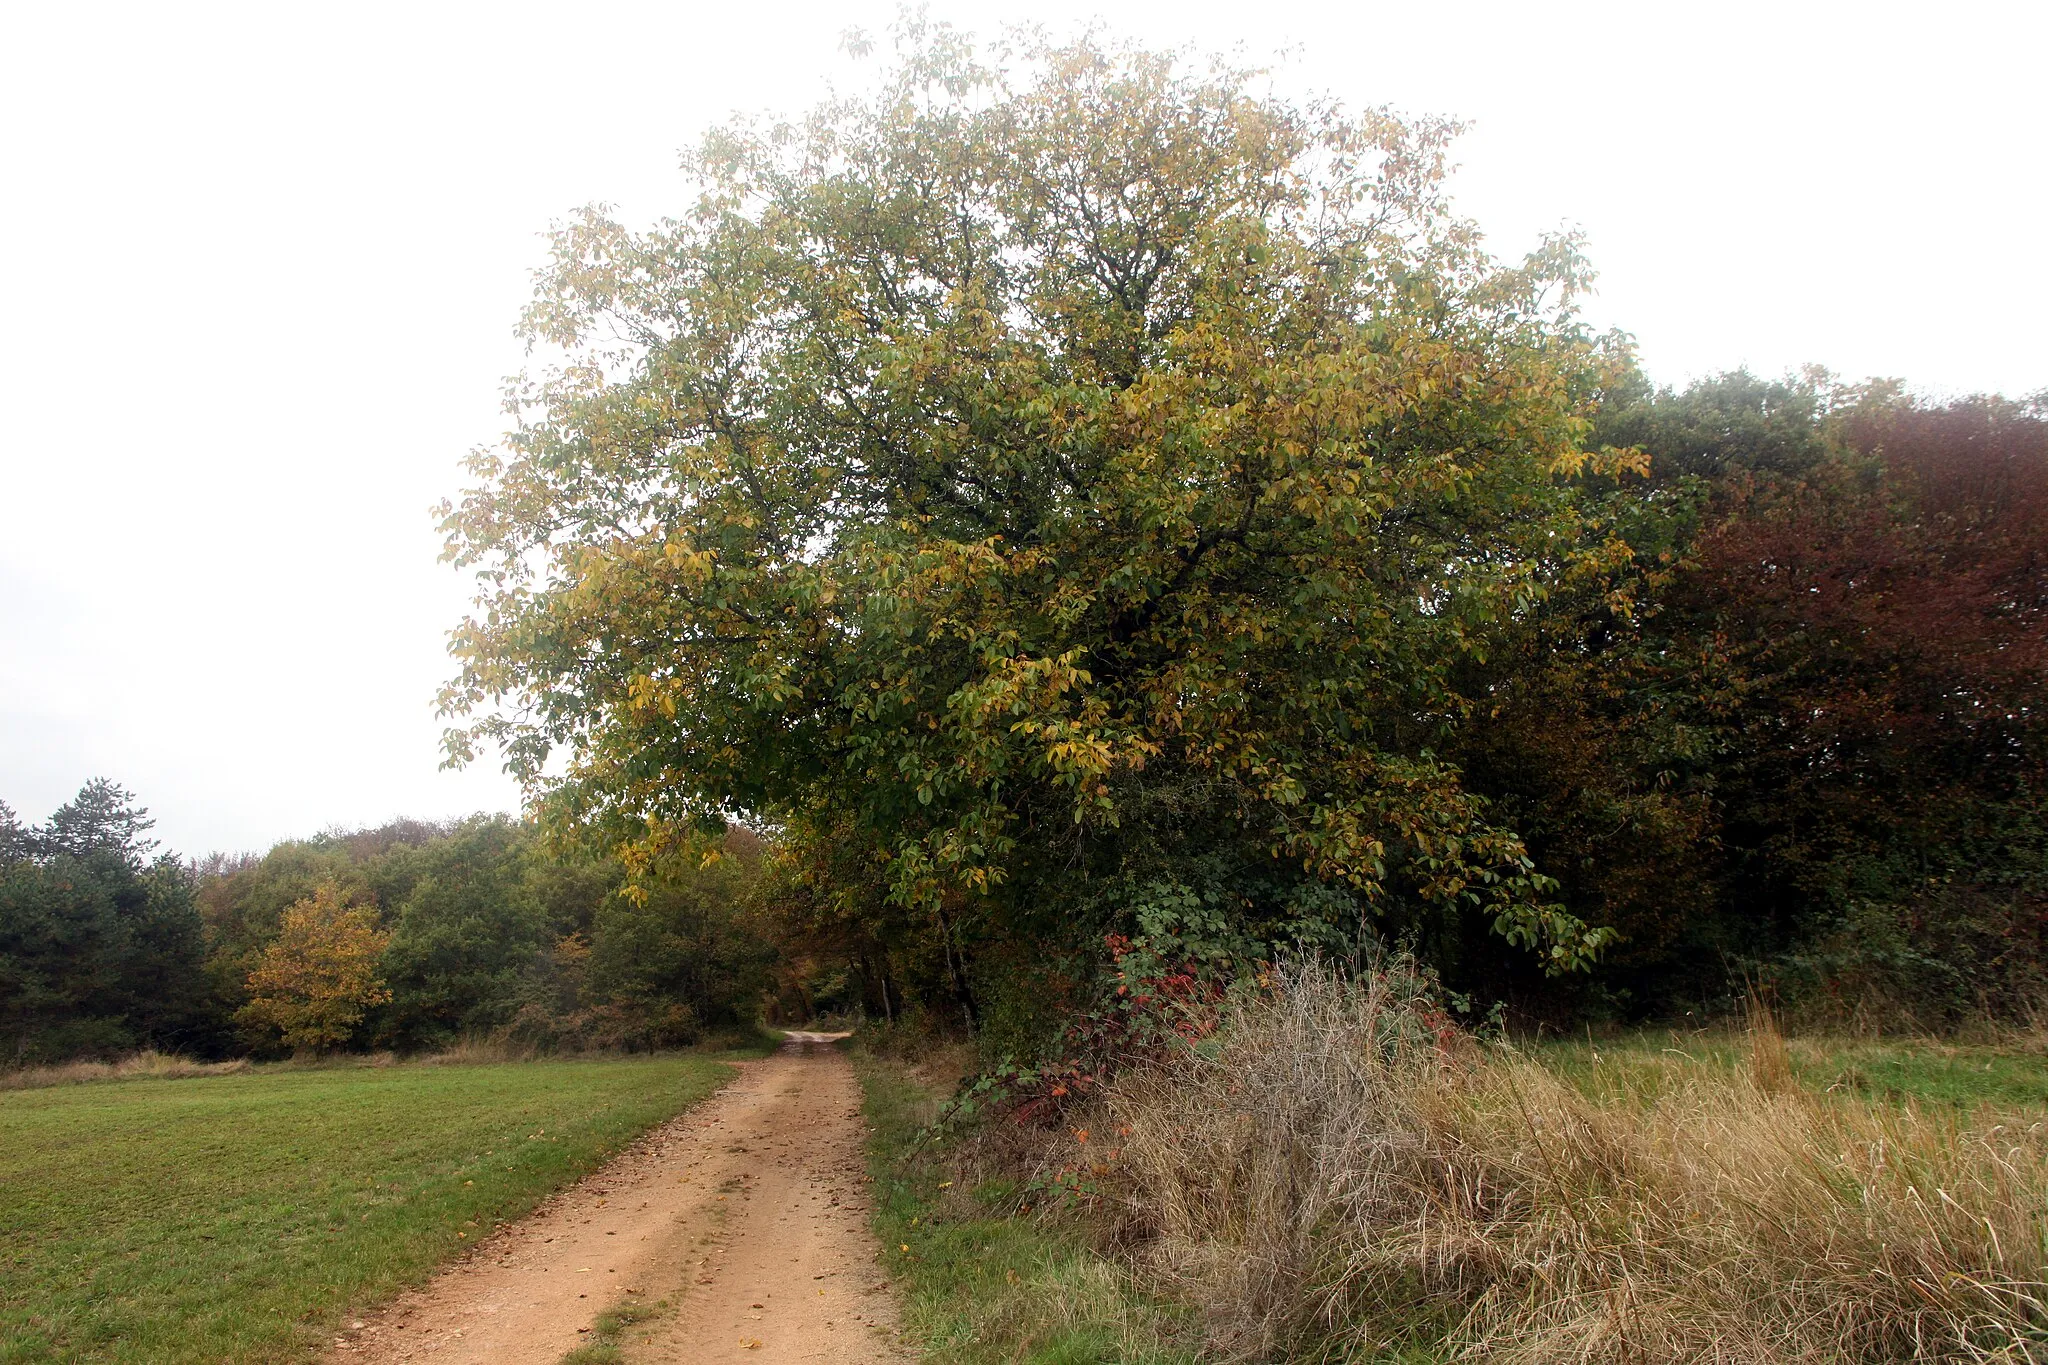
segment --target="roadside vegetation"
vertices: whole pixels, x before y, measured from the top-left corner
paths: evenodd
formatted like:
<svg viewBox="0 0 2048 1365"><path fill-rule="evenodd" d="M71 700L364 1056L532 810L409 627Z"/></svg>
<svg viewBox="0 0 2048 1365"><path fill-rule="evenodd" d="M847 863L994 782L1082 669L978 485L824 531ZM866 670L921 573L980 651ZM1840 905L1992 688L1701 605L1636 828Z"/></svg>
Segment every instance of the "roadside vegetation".
<svg viewBox="0 0 2048 1365"><path fill-rule="evenodd" d="M704 1097L730 1072L713 1057L670 1056L493 1064L284 1066L221 1076L61 1086L0 1095L0 1362L169 1364L271 1363L311 1352L346 1309L387 1296L601 1162L644 1130Z"/></svg>
<svg viewBox="0 0 2048 1365"><path fill-rule="evenodd" d="M1434 981L1401 958L1359 975L1300 960L1210 1010L1181 1013L1177 1041L1130 1060L1101 1090L1048 1103L1044 1089L981 1089L979 1111L919 1086L903 1061L864 1063L886 1204L882 1232L909 1245L903 1272L943 1359L970 1343L1046 1344L1043 1360L1800 1362L2040 1360L2048 1348L2048 1061L2038 1037L2015 1035L1962 1048L1936 1040L1786 1040L1761 1010L1743 1030L1637 1033L1567 1044L1483 1039L1454 1022Z"/></svg>
<svg viewBox="0 0 2048 1365"><path fill-rule="evenodd" d="M1099 1252L1086 1219L1019 1215L1021 1182L1014 1171L973 1161L931 1127L959 1081L945 1073L947 1063L965 1061L960 1049L917 1050L914 1064L871 1035L850 1043L865 1095L864 1112L873 1130L868 1155L884 1264L896 1279L909 1332L933 1359L992 1365L1090 1365L1094 1362L1171 1365L1195 1360L1191 1315L1145 1292L1136 1274Z"/></svg>
<svg viewBox="0 0 2048 1365"><path fill-rule="evenodd" d="M1127 1215L1134 1258L1203 1309L1218 1359L1372 1358L1379 1353L1535 1361L2029 1360L2040 1356L2048 1315L2048 1113L1829 1093L1799 1083L1782 1037L1759 1017L1737 1066L1668 1046L1557 1068L1543 1052L1477 1044L1450 1023L1428 982L1397 962L1349 981L1313 966L1284 969L1262 997L1226 1013L1210 1043L1120 1076L1103 1104L1120 1146L1109 1182Z"/></svg>

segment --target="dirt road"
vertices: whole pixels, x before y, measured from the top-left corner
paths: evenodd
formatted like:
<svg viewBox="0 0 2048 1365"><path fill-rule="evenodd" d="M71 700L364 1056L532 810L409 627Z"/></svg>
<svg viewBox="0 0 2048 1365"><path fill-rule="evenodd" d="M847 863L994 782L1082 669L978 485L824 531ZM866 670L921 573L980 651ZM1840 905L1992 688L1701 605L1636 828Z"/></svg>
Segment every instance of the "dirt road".
<svg viewBox="0 0 2048 1365"><path fill-rule="evenodd" d="M655 1131L605 1168L556 1196L526 1219L493 1233L465 1260L441 1272L429 1285L350 1325L329 1356L332 1362L434 1365L552 1365L583 1341L597 1313L623 1303L670 1304L627 1336L629 1360L687 1365L840 1365L908 1361L868 1224L858 1086L848 1062L827 1044L835 1035L795 1033L773 1058L740 1064L742 1075L717 1095Z"/></svg>

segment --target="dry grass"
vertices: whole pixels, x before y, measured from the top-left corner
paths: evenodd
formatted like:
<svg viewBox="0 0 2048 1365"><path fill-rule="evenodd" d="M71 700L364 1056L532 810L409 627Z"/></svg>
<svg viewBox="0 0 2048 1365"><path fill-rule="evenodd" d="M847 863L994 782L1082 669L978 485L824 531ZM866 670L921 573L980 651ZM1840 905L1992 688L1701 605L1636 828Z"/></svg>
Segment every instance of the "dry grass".
<svg viewBox="0 0 2048 1365"><path fill-rule="evenodd" d="M417 1064L431 1066L443 1065L472 1066L534 1061L552 1055L532 1045L500 1037L483 1035L464 1035L439 1051L418 1056L415 1060Z"/></svg>
<svg viewBox="0 0 2048 1365"><path fill-rule="evenodd" d="M1782 1040L1764 1017L1754 1025L1749 1068L1731 1071L1673 1053L1645 1083L1594 1099L1520 1052L1477 1044L1448 1025L1413 971L1397 963L1363 981L1344 981L1310 964L1281 971L1273 992L1236 1011L1221 1035L1163 1067L1126 1075L1110 1097L1119 1136L1118 1189L1141 1234L1133 1253L1206 1312L1212 1350L1223 1359L1406 1358L1610 1362L2048 1361L2048 1136L2039 1122L1814 1094L1795 1084Z"/></svg>
<svg viewBox="0 0 2048 1365"><path fill-rule="evenodd" d="M166 1079L229 1074L248 1070L251 1064L245 1059L206 1063L146 1049L116 1062L79 1061L47 1066L0 1070L0 1090L20 1090L109 1081L141 1079Z"/></svg>

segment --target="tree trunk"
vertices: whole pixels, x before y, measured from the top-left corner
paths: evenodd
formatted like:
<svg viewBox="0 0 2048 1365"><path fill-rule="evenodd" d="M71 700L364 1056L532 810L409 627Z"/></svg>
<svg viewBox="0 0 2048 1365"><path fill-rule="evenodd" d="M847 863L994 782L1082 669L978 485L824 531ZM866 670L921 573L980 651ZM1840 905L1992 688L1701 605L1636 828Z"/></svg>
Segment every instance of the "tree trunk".
<svg viewBox="0 0 2048 1365"><path fill-rule="evenodd" d="M979 1025L978 1009L964 971L964 955L956 950L952 922L941 907L936 912L941 929L947 967L970 1035L977 1033Z"/></svg>

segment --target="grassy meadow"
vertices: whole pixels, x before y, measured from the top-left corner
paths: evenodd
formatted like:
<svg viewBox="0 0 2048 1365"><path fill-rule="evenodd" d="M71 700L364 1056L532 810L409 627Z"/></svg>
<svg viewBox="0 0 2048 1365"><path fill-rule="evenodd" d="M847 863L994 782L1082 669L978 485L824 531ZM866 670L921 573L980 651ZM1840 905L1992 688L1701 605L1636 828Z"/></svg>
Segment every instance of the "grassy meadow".
<svg viewBox="0 0 2048 1365"><path fill-rule="evenodd" d="M634 1136L707 1095L730 1073L712 1057L661 1056L626 1059L257 1069L227 1075L78 1084L0 1093L0 1362L274 1363L308 1354L345 1310L388 1294L601 1162Z"/></svg>
<svg viewBox="0 0 2048 1365"><path fill-rule="evenodd" d="M2014 1034L1994 1040L1962 1041L1930 1037L1862 1038L1820 1035L1783 1038L1783 1062L1791 1080L1809 1094L1887 1103L1972 1109L1984 1106L2021 1113L2032 1110L2048 1117L2048 1037ZM1756 1039L1738 1030L1647 1030L1598 1039L1549 1040L1526 1050L1547 1069L1597 1100L1657 1097L1679 1076L1702 1073L1734 1076L1755 1069Z"/></svg>

